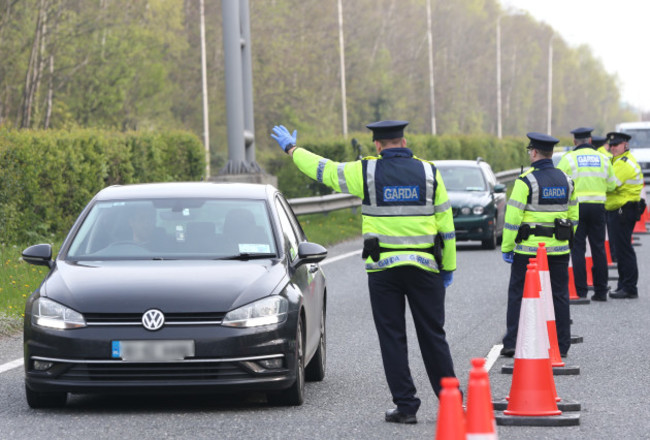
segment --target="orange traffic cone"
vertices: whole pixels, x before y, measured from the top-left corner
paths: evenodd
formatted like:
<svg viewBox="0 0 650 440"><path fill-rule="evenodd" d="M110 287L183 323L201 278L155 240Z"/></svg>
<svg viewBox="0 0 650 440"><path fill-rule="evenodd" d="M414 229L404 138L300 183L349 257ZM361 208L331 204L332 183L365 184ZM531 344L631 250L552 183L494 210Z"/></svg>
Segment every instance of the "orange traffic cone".
<svg viewBox="0 0 650 440"><path fill-rule="evenodd" d="M646 225L645 210L644 212L640 218L635 224L633 231L634 234L647 234L648 232Z"/></svg>
<svg viewBox="0 0 650 440"><path fill-rule="evenodd" d="M497 440L496 425L491 398L491 394L488 373L484 366L485 362L485 358L475 358L471 360L472 364L468 386L466 429L467 433L467 440Z"/></svg>
<svg viewBox="0 0 650 440"><path fill-rule="evenodd" d="M459 388L459 382L457 378L451 377L446 377L441 379L442 389L439 394L439 407L437 423L436 436L436 440L466 440L465 417L462 406L462 397Z"/></svg>
<svg viewBox="0 0 650 440"><path fill-rule="evenodd" d="M539 274L535 265L529 263L525 279L524 291L522 300L518 334L514 358L514 367L507 409L504 411L504 415L521 416L551 416L563 414L557 407L554 378L548 352L548 337L540 294L541 287L539 279Z"/></svg>
<svg viewBox="0 0 650 440"><path fill-rule="evenodd" d="M585 260L586 276L587 282L587 286L593 288L593 276L592 272L593 268L593 261L592 254L589 242L589 240L585 240L586 244Z"/></svg>
<svg viewBox="0 0 650 440"><path fill-rule="evenodd" d="M582 298L577 295L577 291L575 285L575 281L573 269L571 256L569 256L568 273L568 284L569 296L570 304L589 304L591 299L586 298Z"/></svg>
<svg viewBox="0 0 650 440"><path fill-rule="evenodd" d="M540 298L542 300L548 335L549 343L549 357L553 367L562 367L566 364L562 361L559 349L557 334L550 276L547 253L545 243L539 243L536 260L541 283Z"/></svg>

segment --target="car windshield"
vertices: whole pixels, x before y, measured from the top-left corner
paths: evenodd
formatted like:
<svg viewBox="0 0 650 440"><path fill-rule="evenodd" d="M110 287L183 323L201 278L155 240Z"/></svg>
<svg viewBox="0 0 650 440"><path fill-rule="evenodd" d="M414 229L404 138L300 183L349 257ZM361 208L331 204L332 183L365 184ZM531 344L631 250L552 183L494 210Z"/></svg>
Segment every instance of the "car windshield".
<svg viewBox="0 0 650 440"><path fill-rule="evenodd" d="M66 255L67 260L169 259L219 259L271 257L276 256L276 248L266 203L260 200L223 200L191 198L166 199L97 201L91 208L77 232Z"/></svg>
<svg viewBox="0 0 650 440"><path fill-rule="evenodd" d="M487 189L485 180L479 167L459 166L437 166L442 176L447 191L486 191Z"/></svg>

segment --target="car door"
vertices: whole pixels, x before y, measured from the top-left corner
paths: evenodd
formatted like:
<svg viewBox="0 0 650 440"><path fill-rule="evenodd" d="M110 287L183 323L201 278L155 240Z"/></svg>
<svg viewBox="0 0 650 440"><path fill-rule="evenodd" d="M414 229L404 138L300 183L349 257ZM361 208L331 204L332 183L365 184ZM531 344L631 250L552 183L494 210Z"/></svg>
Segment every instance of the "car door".
<svg viewBox="0 0 650 440"><path fill-rule="evenodd" d="M320 334L320 324L321 310L323 306L323 277L318 264L303 264L295 267L298 257L298 244L306 240L304 233L287 202L283 197L277 196L276 203L277 208L290 262L290 272L291 282L298 287L302 293L306 322L306 350L309 357L318 345Z"/></svg>

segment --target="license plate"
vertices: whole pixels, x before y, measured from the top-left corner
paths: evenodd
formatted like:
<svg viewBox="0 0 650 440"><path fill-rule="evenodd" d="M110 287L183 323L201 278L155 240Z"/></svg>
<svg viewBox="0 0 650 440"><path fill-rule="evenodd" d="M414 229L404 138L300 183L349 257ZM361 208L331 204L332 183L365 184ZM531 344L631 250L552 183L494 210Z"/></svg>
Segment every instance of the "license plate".
<svg viewBox="0 0 650 440"><path fill-rule="evenodd" d="M194 340L148 340L146 341L112 341L112 358L132 362L158 362L182 360L188 357L193 357L195 353Z"/></svg>

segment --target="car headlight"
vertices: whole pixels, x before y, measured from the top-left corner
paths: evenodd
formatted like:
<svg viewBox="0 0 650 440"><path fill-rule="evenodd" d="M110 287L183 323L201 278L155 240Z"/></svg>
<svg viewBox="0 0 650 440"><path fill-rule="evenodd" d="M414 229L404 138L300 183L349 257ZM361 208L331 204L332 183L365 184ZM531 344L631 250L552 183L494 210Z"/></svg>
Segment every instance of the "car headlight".
<svg viewBox="0 0 650 440"><path fill-rule="evenodd" d="M47 298L41 298L35 300L32 307L32 323L39 326L56 329L68 329L86 327L86 321L82 314Z"/></svg>
<svg viewBox="0 0 650 440"><path fill-rule="evenodd" d="M231 311L226 314L221 325L235 327L250 327L280 323L286 320L288 308L288 302L286 298L278 296L271 296Z"/></svg>
<svg viewBox="0 0 650 440"><path fill-rule="evenodd" d="M472 210L468 207L462 207L460 211L462 215L469 215L471 211Z"/></svg>
<svg viewBox="0 0 650 440"><path fill-rule="evenodd" d="M474 215L482 215L484 212L484 207L482 206L475 206L472 210L472 211Z"/></svg>

